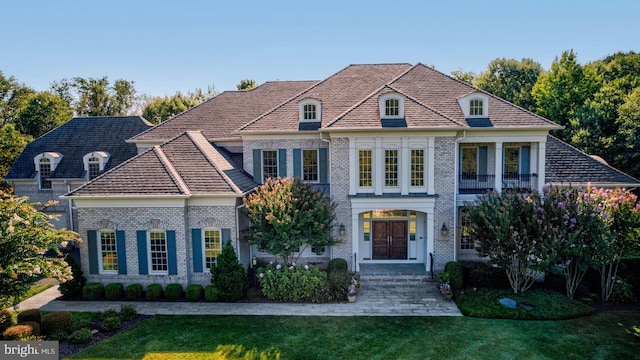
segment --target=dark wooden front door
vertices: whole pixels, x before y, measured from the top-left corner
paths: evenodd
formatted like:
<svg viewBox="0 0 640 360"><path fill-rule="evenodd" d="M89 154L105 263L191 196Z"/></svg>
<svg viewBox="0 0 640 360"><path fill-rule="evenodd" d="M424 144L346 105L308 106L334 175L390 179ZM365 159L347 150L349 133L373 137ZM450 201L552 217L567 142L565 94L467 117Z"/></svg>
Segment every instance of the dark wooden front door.
<svg viewBox="0 0 640 360"><path fill-rule="evenodd" d="M407 259L407 248L408 244L407 231L407 221L373 221L373 234L372 249L373 259Z"/></svg>

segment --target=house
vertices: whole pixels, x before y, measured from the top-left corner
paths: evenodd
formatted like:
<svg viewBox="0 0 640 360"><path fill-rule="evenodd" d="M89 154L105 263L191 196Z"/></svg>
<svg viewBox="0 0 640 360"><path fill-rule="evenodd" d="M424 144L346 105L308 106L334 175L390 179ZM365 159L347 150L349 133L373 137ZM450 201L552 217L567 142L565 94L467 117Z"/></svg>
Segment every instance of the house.
<svg viewBox="0 0 640 360"><path fill-rule="evenodd" d="M250 91L227 91L157 126L130 138L138 146L139 154L62 197L76 203L79 233L85 240L81 245L82 268L89 281L132 283L210 283L209 271L224 242L230 241L246 267L254 257L267 260L271 256L238 240L240 232L249 226L241 198L269 177L298 177L330 195L337 205L335 235L340 242L326 249L306 249L301 255L305 261L323 265L331 258L344 258L356 272L362 264L423 264L426 269L441 269L448 260L476 258L473 241L465 235L468 224L464 204L486 190L521 189L541 190L546 184L593 183L603 186L637 187L640 182L596 160L548 134L561 126L421 64L351 65L322 81L268 82Z"/></svg>
<svg viewBox="0 0 640 360"><path fill-rule="evenodd" d="M109 117L77 117L41 136L26 146L4 179L13 184L16 195L29 197L31 202L45 203L52 200L60 202L56 205L45 210L58 219L52 221L56 227L77 230L77 222L71 201L60 201L59 197L136 155L137 151L135 144L127 143L127 139L151 127L150 123L138 116L113 116Z"/></svg>

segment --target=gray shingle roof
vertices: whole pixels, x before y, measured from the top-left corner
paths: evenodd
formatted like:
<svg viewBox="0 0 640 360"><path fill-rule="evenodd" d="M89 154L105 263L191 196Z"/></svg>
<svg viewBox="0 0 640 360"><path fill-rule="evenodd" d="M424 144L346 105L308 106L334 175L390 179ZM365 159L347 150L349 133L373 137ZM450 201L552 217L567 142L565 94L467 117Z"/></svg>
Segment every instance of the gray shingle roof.
<svg viewBox="0 0 640 360"><path fill-rule="evenodd" d="M228 153L212 144L198 131L188 131L165 143L154 147L122 164L118 167L71 192L67 195L80 197L89 196L123 196L180 195L184 196L197 195L230 195L241 196L258 185L254 182L250 176L235 166Z"/></svg>
<svg viewBox="0 0 640 360"><path fill-rule="evenodd" d="M550 135L549 134L546 145L546 182L551 184L578 185L585 185L589 183L595 186L622 187L635 187L640 186L640 181L608 165L602 163L587 154L560 140Z"/></svg>
<svg viewBox="0 0 640 360"><path fill-rule="evenodd" d="M5 179L9 180L20 179L32 179L36 174L34 159L38 154L45 152L58 152L64 156L52 174L50 178L69 179L84 178L84 171L83 156L94 151L107 151L111 156L105 167L105 172L137 154L136 145L124 141L132 136L150 128L152 125L140 116L128 116L116 117L82 117L74 118L60 126L43 135L27 145L10 170Z"/></svg>

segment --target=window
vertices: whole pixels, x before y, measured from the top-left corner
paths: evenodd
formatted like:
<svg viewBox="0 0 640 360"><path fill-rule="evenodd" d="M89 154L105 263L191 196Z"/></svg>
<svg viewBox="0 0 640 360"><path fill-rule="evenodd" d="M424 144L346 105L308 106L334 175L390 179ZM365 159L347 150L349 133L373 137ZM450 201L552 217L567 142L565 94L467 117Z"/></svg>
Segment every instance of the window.
<svg viewBox="0 0 640 360"><path fill-rule="evenodd" d="M51 168L51 160L46 157L42 157L39 161L39 171L40 189L52 189L52 182L48 178L51 174L52 169Z"/></svg>
<svg viewBox="0 0 640 360"><path fill-rule="evenodd" d="M148 233L149 238L148 249L150 269L150 273L155 273L166 274L168 271L168 264L167 241L165 231L159 230L150 230Z"/></svg>
<svg viewBox="0 0 640 360"><path fill-rule="evenodd" d="M116 236L115 232L112 230L103 230L99 232L100 260L100 267L101 273L117 273L118 267Z"/></svg>
<svg viewBox="0 0 640 360"><path fill-rule="evenodd" d="M478 98L470 100L469 111L470 116L480 116L484 115L483 112L483 100L481 99L476 99Z"/></svg>
<svg viewBox="0 0 640 360"><path fill-rule="evenodd" d="M318 150L302 150L303 172L303 181L318 182L319 178L318 171Z"/></svg>
<svg viewBox="0 0 640 360"><path fill-rule="evenodd" d="M519 175L519 165L520 147L504 147L504 179L517 179Z"/></svg>
<svg viewBox="0 0 640 360"><path fill-rule="evenodd" d="M203 240L205 269L210 270L215 263L217 256L221 254L222 244L221 237L221 233L220 229L214 228L208 229L203 229Z"/></svg>
<svg viewBox="0 0 640 360"><path fill-rule="evenodd" d="M372 150L359 150L359 186L364 187L372 187Z"/></svg>
<svg viewBox="0 0 640 360"><path fill-rule="evenodd" d="M363 227L364 241L370 241L371 237L371 212L367 212L363 214Z"/></svg>
<svg viewBox="0 0 640 360"><path fill-rule="evenodd" d="M462 153L461 170L461 174L463 179L475 179L477 175L477 147L464 147L461 149Z"/></svg>
<svg viewBox="0 0 640 360"><path fill-rule="evenodd" d="M271 178L276 178L278 175L278 158L276 150L262 150L263 179Z"/></svg>
<svg viewBox="0 0 640 360"><path fill-rule="evenodd" d="M316 255L322 255L326 250L325 246L311 246L311 251Z"/></svg>
<svg viewBox="0 0 640 360"><path fill-rule="evenodd" d="M299 102L299 122L317 122L321 121L321 110L322 112L321 102L315 99L309 98L310 99L305 99Z"/></svg>
<svg viewBox="0 0 640 360"><path fill-rule="evenodd" d="M303 114L304 116L304 120L316 120L316 106L313 104L306 104L308 105L304 105L304 110Z"/></svg>
<svg viewBox="0 0 640 360"><path fill-rule="evenodd" d="M399 114L399 100L396 98L390 98L392 99L387 99L385 102L385 116L398 116Z"/></svg>
<svg viewBox="0 0 640 360"><path fill-rule="evenodd" d="M96 158L97 157L93 157L88 160L88 172L89 180L90 180L98 176L100 172L100 159Z"/></svg>
<svg viewBox="0 0 640 360"><path fill-rule="evenodd" d="M475 248L475 242L471 232L471 224L470 219L468 215L468 208L461 208L459 213L460 231L460 250L471 250Z"/></svg>
<svg viewBox="0 0 640 360"><path fill-rule="evenodd" d="M425 158L424 149L411 149L411 186L418 187L424 187L424 162Z"/></svg>
<svg viewBox="0 0 640 360"><path fill-rule="evenodd" d="M398 149L390 149L385 151L385 186L390 187L398 187Z"/></svg>

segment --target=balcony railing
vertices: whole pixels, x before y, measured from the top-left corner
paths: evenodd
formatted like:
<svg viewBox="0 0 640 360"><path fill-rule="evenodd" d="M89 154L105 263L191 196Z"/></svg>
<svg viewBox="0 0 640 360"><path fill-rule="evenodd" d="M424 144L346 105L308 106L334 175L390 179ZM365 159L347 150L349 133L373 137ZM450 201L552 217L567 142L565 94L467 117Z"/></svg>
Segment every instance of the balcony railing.
<svg viewBox="0 0 640 360"><path fill-rule="evenodd" d="M495 175L467 173L464 173L459 176L458 188L460 194L479 194L494 190L495 188ZM502 179L502 189L511 189L515 190L519 189L528 190L536 187L537 183L537 174L503 174Z"/></svg>

